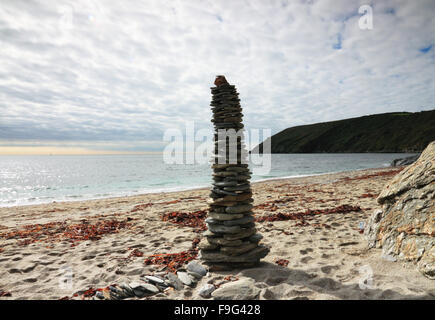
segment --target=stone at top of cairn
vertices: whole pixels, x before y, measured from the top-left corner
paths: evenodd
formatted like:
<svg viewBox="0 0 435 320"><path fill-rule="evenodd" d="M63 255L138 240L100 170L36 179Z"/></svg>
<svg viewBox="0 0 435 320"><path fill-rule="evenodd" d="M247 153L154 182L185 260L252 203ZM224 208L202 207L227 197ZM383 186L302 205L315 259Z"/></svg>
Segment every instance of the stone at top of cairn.
<svg viewBox="0 0 435 320"><path fill-rule="evenodd" d="M256 266L261 258L265 257L269 251L267 247L260 245L262 237L256 230L252 209L252 191L250 185L251 174L247 163L243 163L243 156L246 152L243 135L230 145L226 144L222 147L219 139L218 130L238 130L243 128L242 119L242 111L235 86L228 83L224 76L218 75L214 83L216 87L210 88L213 96L211 103L215 133L215 154L224 159L223 163L215 161L213 165L213 187L210 194L209 211L206 221L208 228L199 246L201 253L201 259L214 270ZM228 147L236 146L236 159L230 159Z"/></svg>
<svg viewBox="0 0 435 320"><path fill-rule="evenodd" d="M215 80L214 84L218 87L224 84L228 84L227 80L226 80L225 76L221 75L217 75Z"/></svg>

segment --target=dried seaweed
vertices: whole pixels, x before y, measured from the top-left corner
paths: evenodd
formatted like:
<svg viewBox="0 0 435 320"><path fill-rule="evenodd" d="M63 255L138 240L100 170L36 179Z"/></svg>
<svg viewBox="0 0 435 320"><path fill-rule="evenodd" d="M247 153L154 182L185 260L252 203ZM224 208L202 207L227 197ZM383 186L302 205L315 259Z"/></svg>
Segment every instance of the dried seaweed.
<svg viewBox="0 0 435 320"><path fill-rule="evenodd" d="M200 238L195 238L192 242L191 249L177 253L165 254L155 254L147 257L144 261L145 265L152 265L150 264L158 265L162 265L166 266L168 270L175 273L178 269L188 262L197 258L198 252L197 246L200 241Z"/></svg>
<svg viewBox="0 0 435 320"><path fill-rule="evenodd" d="M175 224L196 228L196 231L200 232L201 231L205 231L207 228L204 221L207 215L207 210L201 210L187 213L183 212L171 212L163 214L162 219L164 221L168 221Z"/></svg>
<svg viewBox="0 0 435 320"><path fill-rule="evenodd" d="M389 176L393 176L397 174L403 170L403 168L399 168L401 169L387 171L383 171L371 174L369 174L353 177L345 177L340 179L339 181L351 181L368 179L376 177Z"/></svg>
<svg viewBox="0 0 435 320"><path fill-rule="evenodd" d="M277 221L296 220L300 220L304 221L306 217L313 216L320 214L343 213L353 212L357 212L363 210L358 206L342 205L337 207L328 209L320 209L314 210L308 209L304 212L286 213L278 213L270 215L258 217L255 218L255 221L260 222L268 221L270 222Z"/></svg>
<svg viewBox="0 0 435 320"><path fill-rule="evenodd" d="M19 245L26 245L40 241L53 242L67 240L73 243L78 241L93 240L99 240L103 235L108 234L117 233L121 229L128 227L130 224L126 223L132 219L130 218L123 221L113 220L101 221L91 224L88 220L84 219L78 224L73 224L69 225L65 222L53 222L45 224L39 224L27 225L18 230L2 233L0 233L0 238L7 239L17 239Z"/></svg>
<svg viewBox="0 0 435 320"><path fill-rule="evenodd" d="M289 260L283 259L279 259L275 261L275 263L281 266L286 267L288 266L289 262Z"/></svg>
<svg viewBox="0 0 435 320"><path fill-rule="evenodd" d="M0 297L11 297L12 295L11 293L3 290L0 290Z"/></svg>

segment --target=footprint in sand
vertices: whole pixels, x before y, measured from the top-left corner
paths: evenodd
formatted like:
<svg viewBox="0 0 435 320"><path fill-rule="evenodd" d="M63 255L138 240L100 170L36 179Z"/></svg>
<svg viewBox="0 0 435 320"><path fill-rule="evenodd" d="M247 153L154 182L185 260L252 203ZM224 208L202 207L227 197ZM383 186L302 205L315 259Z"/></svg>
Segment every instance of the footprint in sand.
<svg viewBox="0 0 435 320"><path fill-rule="evenodd" d="M336 270L339 268L336 266L325 266L320 268L322 272L326 274L330 274L332 272L330 271Z"/></svg>
<svg viewBox="0 0 435 320"><path fill-rule="evenodd" d="M85 256L81 259L82 261L94 259L96 256L97 255L87 255Z"/></svg>
<svg viewBox="0 0 435 320"><path fill-rule="evenodd" d="M21 273L21 270L15 268L13 268L7 271L10 273Z"/></svg>
<svg viewBox="0 0 435 320"><path fill-rule="evenodd" d="M340 288L340 284L332 279L328 278L319 278L321 279L314 280L310 283L313 285L320 287L324 289L331 290L337 290Z"/></svg>
<svg viewBox="0 0 435 320"><path fill-rule="evenodd" d="M313 252L313 249L311 248L307 248L303 250L298 251L300 252L300 254L304 255L310 252Z"/></svg>
<svg viewBox="0 0 435 320"><path fill-rule="evenodd" d="M299 261L301 262L305 264L306 264L310 261L314 259L313 258L309 256L303 258Z"/></svg>

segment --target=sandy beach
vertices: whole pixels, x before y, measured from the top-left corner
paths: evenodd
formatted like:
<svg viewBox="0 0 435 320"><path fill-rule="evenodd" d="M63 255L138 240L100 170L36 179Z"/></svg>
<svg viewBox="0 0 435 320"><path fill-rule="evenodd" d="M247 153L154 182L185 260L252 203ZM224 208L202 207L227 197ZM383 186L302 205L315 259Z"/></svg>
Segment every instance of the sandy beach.
<svg viewBox="0 0 435 320"><path fill-rule="evenodd" d="M367 243L361 230L372 212L380 207L375 199L386 184L401 168L382 168L253 183L254 210L257 228L264 237L262 243L270 247L270 252L256 268L227 271L211 271L194 286L178 290L171 289L143 299L203 299L198 294L198 288L209 282L217 286L239 279L250 279L258 299L435 299L435 283L418 272L413 264L393 261L381 256L381 249L367 249ZM169 269L163 264L154 264L151 255L186 252L193 257L205 226L203 222L207 210L208 188L170 193L150 194L128 197L5 208L0 208L0 287L1 299L59 299L63 298L82 299L85 291L91 288L103 288L113 284L140 279L146 275L162 275ZM71 282L65 282L65 277L70 277Z"/></svg>

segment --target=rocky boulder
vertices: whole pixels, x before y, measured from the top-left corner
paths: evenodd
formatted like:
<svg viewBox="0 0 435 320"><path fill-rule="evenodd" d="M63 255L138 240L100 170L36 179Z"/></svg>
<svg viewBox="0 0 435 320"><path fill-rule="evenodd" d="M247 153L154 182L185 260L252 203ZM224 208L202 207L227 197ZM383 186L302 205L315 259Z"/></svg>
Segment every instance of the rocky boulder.
<svg viewBox="0 0 435 320"><path fill-rule="evenodd" d="M427 147L415 163L405 168L398 174L384 187L377 200L382 206L382 210L376 210L368 221L365 234L368 240L369 248L382 248L383 256L399 260L411 261L417 264L419 270L430 279L435 279L435 250L434 246L435 232L435 143L433 140Z"/></svg>
<svg viewBox="0 0 435 320"><path fill-rule="evenodd" d="M420 154L419 154L408 157L395 159L391 162L390 166L394 167L399 166L404 166L409 165L415 162L420 156Z"/></svg>

